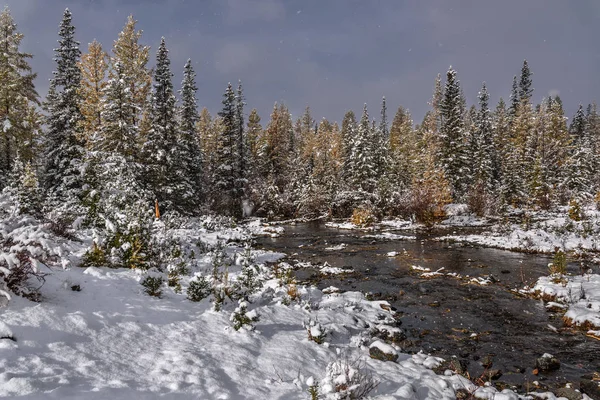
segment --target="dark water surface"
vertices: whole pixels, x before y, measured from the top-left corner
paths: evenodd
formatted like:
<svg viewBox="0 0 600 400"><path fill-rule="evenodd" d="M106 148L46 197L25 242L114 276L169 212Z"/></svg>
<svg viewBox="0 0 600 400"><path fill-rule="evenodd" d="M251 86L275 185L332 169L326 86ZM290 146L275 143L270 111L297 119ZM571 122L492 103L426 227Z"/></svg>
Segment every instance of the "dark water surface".
<svg viewBox="0 0 600 400"><path fill-rule="evenodd" d="M568 382L578 382L581 375L600 370L600 342L564 328L561 317L548 312L540 301L516 296L509 289L524 287L524 282L533 283L540 276L548 274L549 256L533 255L494 249L451 244L433 241L435 233L395 232L399 234L416 236L417 240L383 240L369 237L376 234L330 228L318 223L285 226L285 233L279 238L257 238L259 247L288 254L290 260L309 261L315 264L329 263L333 267L352 268L356 273L341 277L320 277L316 282L320 288L335 286L343 290L355 290L374 293L376 298L387 299L404 316L400 319L408 337L402 346L404 352L424 351L448 359L453 356L468 363L468 370L472 377L483 373L482 360L491 355L493 360L492 369L500 369L503 374L499 381L519 386L523 389L532 388L531 382L536 381L551 388L561 386ZM418 265L435 271L444 266L444 271L477 277L493 276L498 281L488 286L469 284L464 280L445 277L423 280L411 265ZM561 361L561 368L557 372L534 375L535 359L545 353L551 353ZM316 270L299 270L296 277L301 280L316 279ZM342 243L347 245L344 249L332 251L325 249ZM387 257L387 253L394 251L402 254L393 258ZM558 328L557 334L548 325Z"/></svg>

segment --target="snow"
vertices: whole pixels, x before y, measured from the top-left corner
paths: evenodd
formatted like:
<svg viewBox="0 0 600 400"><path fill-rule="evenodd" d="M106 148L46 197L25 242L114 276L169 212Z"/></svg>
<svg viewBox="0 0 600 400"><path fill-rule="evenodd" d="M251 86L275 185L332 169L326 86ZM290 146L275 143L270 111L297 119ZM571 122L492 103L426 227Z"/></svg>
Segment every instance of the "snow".
<svg viewBox="0 0 600 400"><path fill-rule="evenodd" d="M341 244L329 247L326 247L325 250L330 251L337 251L345 249L347 246L347 244L343 243L341 243Z"/></svg>
<svg viewBox="0 0 600 400"><path fill-rule="evenodd" d="M546 307L550 307L556 304L560 308L566 308L566 312L563 317L571 324L575 326L590 326L590 332L596 329L600 329L600 275L596 274L559 276L555 275L540 277L535 285L529 291L542 298L551 300Z"/></svg>
<svg viewBox="0 0 600 400"><path fill-rule="evenodd" d="M529 222L519 223L497 224L491 227L487 233L464 235L449 235L438 238L435 240L465 243L470 243L483 246L511 250L544 253L553 253L557 247L567 251L579 251L583 250L600 251L600 212L591 207L585 210L585 219L581 221L572 221L567 214L569 209L562 207L559 211L552 213L533 212L529 216ZM467 220L459 223L455 220L457 226L479 226Z"/></svg>

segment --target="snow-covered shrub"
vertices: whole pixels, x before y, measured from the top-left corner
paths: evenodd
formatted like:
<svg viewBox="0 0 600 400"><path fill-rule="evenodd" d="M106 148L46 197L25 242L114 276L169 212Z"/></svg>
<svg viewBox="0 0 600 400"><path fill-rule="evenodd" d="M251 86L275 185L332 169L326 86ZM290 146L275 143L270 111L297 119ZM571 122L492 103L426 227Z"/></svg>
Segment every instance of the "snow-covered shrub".
<svg viewBox="0 0 600 400"><path fill-rule="evenodd" d="M87 250L82 259L81 267L102 267L111 266L107 258L105 250L102 246L98 246L96 242L94 242L91 249Z"/></svg>
<svg viewBox="0 0 600 400"><path fill-rule="evenodd" d="M554 255L553 261L548 265L550 274L553 275L557 275L557 279L561 280L563 276L567 274L567 262L566 253L561 249L557 248Z"/></svg>
<svg viewBox="0 0 600 400"><path fill-rule="evenodd" d="M145 288L144 291L149 295L155 297L161 297L162 293L162 287L164 280L162 275L154 271L148 271L142 279L140 283Z"/></svg>
<svg viewBox="0 0 600 400"><path fill-rule="evenodd" d="M12 170L8 180L8 186L4 189L5 193L11 197L14 202L15 209L18 214L27 214L39 218L41 214L43 202L42 195L39 185L37 174L30 162L23 164L18 155L14 162Z"/></svg>
<svg viewBox="0 0 600 400"><path fill-rule="evenodd" d="M310 400L319 400L320 396L319 392L320 390L318 381L316 381L312 376L307 379L306 383L308 387L308 393L310 397Z"/></svg>
<svg viewBox="0 0 600 400"><path fill-rule="evenodd" d="M252 255L250 243L247 243L242 254L241 259L242 268L240 273L238 276L234 285L234 292L235 296L247 299L251 295L257 292L262 287L263 283L260 267L254 263L254 258Z"/></svg>
<svg viewBox="0 0 600 400"><path fill-rule="evenodd" d="M582 220L584 216L581 205L580 204L576 199L571 199L570 203L569 204L568 214L570 219L577 222Z"/></svg>
<svg viewBox="0 0 600 400"><path fill-rule="evenodd" d="M334 394L336 399L353 400L364 399L377 387L378 383L373 377L371 373L367 371L363 363L359 360L352 361L345 358L341 358L331 363L327 366L326 373L326 377L323 381L322 388L322 392L326 394Z"/></svg>
<svg viewBox="0 0 600 400"><path fill-rule="evenodd" d="M200 274L196 274L190 281L187 290L187 298L191 301L198 302L206 298L210 295L211 291L210 285L208 281L204 276Z"/></svg>
<svg viewBox="0 0 600 400"><path fill-rule="evenodd" d="M323 344L327 337L328 333L319 322L310 318L308 322L304 322L303 325L307 332L309 340L313 341L318 344Z"/></svg>
<svg viewBox="0 0 600 400"><path fill-rule="evenodd" d="M243 328L246 330L250 331L254 330L254 323L259 321L259 316L256 310L247 311L248 303L244 301L240 301L237 308L235 309L230 318L230 320L233 324L233 328L237 331Z"/></svg>
<svg viewBox="0 0 600 400"><path fill-rule="evenodd" d="M372 209L374 205L379 203L379 197L375 194L363 191L342 191L337 193L331 204L331 212L333 217L350 218L354 210L360 207L364 207Z"/></svg>

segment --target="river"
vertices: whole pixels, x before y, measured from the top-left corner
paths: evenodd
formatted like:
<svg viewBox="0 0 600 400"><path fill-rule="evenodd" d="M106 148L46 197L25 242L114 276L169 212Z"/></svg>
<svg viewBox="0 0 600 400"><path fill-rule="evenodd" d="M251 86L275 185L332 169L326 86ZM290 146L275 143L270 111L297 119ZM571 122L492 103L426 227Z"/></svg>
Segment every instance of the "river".
<svg viewBox="0 0 600 400"><path fill-rule="evenodd" d="M564 328L560 316L547 312L541 301L515 295L510 289L520 288L548 272L549 257L487 248L445 243L432 240L437 236L435 232L395 232L402 235L416 235L416 240L389 240L373 238L374 233L342 230L327 227L321 223L306 223L285 226L285 234L276 238L263 237L257 239L259 247L288 254L288 260L309 261L314 264L328 263L333 267L351 269L355 272L342 276L321 276L316 269L299 270L295 273L299 280L313 282L321 288L335 286L343 290L355 290L373 293L375 298L388 300L402 315L401 319L407 338L401 345L403 352L413 353L421 350L448 359L455 356L466 365L471 377L477 377L484 371L483 360L493 359L493 369L499 369L503 374L498 381L525 390L534 388L531 382L538 381L543 387L554 388L563 386L567 382L578 382L581 375L600 370L600 342L584 335ZM444 276L424 280L412 265L437 270L443 267L444 271L472 277L494 277L494 283L484 286L469 283L465 280ZM551 353L561 361L561 368L556 372L534 375L535 359L545 353ZM399 252L397 257L387 257L388 252ZM326 250L344 244L343 250ZM577 265L569 265L572 271L577 273Z"/></svg>

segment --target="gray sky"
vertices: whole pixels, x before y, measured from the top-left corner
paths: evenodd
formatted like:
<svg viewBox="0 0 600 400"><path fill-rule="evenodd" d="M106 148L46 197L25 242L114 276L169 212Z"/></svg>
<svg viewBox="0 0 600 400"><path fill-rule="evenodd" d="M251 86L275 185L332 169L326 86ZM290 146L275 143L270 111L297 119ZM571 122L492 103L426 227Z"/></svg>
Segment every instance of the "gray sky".
<svg viewBox="0 0 600 400"><path fill-rule="evenodd" d="M152 46L152 64L161 35L166 37L178 89L185 60L192 58L198 75L199 105L208 107L211 113L218 111L222 94L228 81L243 80L249 110L256 107L265 124L275 101L284 101L296 117L308 104L313 111L313 117L341 121L345 110L361 111L363 103L368 102L371 117L378 117L382 95L387 97L390 121L399 104L410 109L416 122L420 122L428 107L435 76L446 71L451 64L456 70L468 100L472 105L483 80L487 82L493 105L501 97L508 98L513 76L519 72L525 57L532 68L536 102L549 94L560 94L570 117L579 103L595 101L600 90L600 2L596 0L563 1L559 0L454 0L450 1L352 0L5 0L25 37L22 49L34 54L33 67L39 75L38 90L44 97L53 68L52 50L56 45L58 26L65 7L72 9L77 38L86 52L88 42L97 39L109 50L130 13L139 21L138 28L144 30L143 43Z"/></svg>

